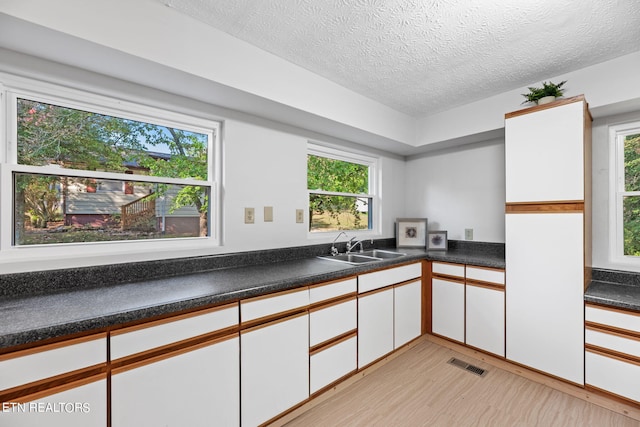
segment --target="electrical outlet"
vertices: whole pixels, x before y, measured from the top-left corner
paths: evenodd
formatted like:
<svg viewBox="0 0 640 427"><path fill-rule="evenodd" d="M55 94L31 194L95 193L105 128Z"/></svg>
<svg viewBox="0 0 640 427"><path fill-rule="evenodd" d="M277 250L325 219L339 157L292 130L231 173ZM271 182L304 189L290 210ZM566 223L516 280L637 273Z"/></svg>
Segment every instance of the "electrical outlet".
<svg viewBox="0 0 640 427"><path fill-rule="evenodd" d="M465 229L465 240L473 240L473 230L472 228L469 228Z"/></svg>
<svg viewBox="0 0 640 427"><path fill-rule="evenodd" d="M302 209L296 209L296 223L303 223L304 221L304 210Z"/></svg>
<svg viewBox="0 0 640 427"><path fill-rule="evenodd" d="M245 208L244 211L244 220L245 224L253 224L255 221L255 212L254 208Z"/></svg>
<svg viewBox="0 0 640 427"><path fill-rule="evenodd" d="M269 206L265 206L264 209L264 222L273 222L273 207Z"/></svg>

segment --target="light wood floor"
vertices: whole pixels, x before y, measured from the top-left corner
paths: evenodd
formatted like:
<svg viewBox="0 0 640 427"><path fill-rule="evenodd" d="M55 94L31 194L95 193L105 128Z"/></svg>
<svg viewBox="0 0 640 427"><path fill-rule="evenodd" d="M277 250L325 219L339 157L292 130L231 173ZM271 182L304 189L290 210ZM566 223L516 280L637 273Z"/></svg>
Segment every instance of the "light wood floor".
<svg viewBox="0 0 640 427"><path fill-rule="evenodd" d="M416 346L288 423L287 427L308 426L456 426L540 426L549 427L592 426L639 427L640 421L630 418L477 360L421 338ZM489 371L483 378L472 373L446 363L452 356Z"/></svg>

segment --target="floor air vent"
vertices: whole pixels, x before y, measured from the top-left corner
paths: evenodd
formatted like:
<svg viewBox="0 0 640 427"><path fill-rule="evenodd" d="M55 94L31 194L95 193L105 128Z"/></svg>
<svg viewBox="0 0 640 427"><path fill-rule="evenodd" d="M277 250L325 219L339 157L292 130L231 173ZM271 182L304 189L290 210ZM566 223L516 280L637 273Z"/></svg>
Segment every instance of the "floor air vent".
<svg viewBox="0 0 640 427"><path fill-rule="evenodd" d="M461 360L455 358L451 358L447 363L460 368L468 371L482 377L482 376L486 375L486 370L473 365L468 364L468 363Z"/></svg>

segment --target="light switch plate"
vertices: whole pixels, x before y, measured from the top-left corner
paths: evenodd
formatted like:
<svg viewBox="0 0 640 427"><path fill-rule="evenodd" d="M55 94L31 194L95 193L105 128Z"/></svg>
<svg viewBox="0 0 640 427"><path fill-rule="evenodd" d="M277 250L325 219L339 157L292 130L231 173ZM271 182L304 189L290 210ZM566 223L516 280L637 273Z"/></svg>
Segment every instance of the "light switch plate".
<svg viewBox="0 0 640 427"><path fill-rule="evenodd" d="M296 223L303 223L304 221L304 210L302 209L296 209Z"/></svg>
<svg viewBox="0 0 640 427"><path fill-rule="evenodd" d="M473 240L473 229L471 228L467 228L469 229L465 229L465 240Z"/></svg>
<svg viewBox="0 0 640 427"><path fill-rule="evenodd" d="M245 208L244 211L244 220L245 224L253 224L255 221L255 212L254 208Z"/></svg>
<svg viewBox="0 0 640 427"><path fill-rule="evenodd" d="M273 207L271 206L265 206L264 209L264 222L273 222Z"/></svg>

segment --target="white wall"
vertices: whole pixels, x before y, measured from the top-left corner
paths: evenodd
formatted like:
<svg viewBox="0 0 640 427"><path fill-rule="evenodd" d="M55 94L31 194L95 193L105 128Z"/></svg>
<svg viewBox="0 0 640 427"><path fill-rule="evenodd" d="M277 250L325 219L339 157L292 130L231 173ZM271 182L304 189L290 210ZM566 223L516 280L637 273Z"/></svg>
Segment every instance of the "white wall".
<svg viewBox="0 0 640 427"><path fill-rule="evenodd" d="M427 217L429 230L447 230L449 239L464 240L464 230L472 227L475 241L504 242L505 167L504 140L500 139L442 150L408 160L406 164L406 213L408 217Z"/></svg>
<svg viewBox="0 0 640 427"><path fill-rule="evenodd" d="M383 231L377 234L369 233L365 237L379 238L394 237L393 224L396 218L404 215L404 159L399 156L307 130L267 120L262 118L98 74L24 55L10 55L11 63L3 62L7 58L0 55L0 72L8 68L14 73L22 67L24 72L32 77L80 88L116 98L139 102L222 122L222 247L191 249L181 251L116 253L100 256L91 256L83 253L81 247L60 249L55 255L37 256L18 254L12 257L0 254L0 273L6 273L145 260L307 245L334 241L336 233L308 235L308 202L306 169L307 141L312 141L377 156L380 160L382 175L380 190L383 199L381 225ZM254 207L255 213L255 224L244 224L244 207ZM273 206L274 222L264 222L263 211L265 206ZM305 224L295 223L295 209L304 209Z"/></svg>
<svg viewBox="0 0 640 427"><path fill-rule="evenodd" d="M331 242L337 233L308 235L308 197L306 179L307 137L248 123L228 120L225 124L224 207L224 251L251 250ZM404 159L379 153L382 176L380 190L382 198L381 234L366 234L367 237L394 237L393 223L396 217L402 217L404 210ZM256 211L256 224L243 224L244 207L254 207ZM274 222L263 222L263 206L273 206ZM305 224L295 224L295 209L304 209ZM329 145L335 146L334 141L329 141ZM347 143L347 149L352 149Z"/></svg>

